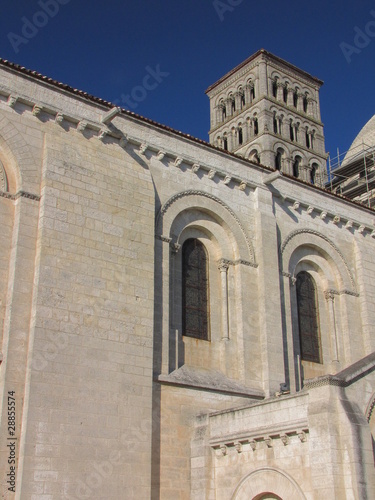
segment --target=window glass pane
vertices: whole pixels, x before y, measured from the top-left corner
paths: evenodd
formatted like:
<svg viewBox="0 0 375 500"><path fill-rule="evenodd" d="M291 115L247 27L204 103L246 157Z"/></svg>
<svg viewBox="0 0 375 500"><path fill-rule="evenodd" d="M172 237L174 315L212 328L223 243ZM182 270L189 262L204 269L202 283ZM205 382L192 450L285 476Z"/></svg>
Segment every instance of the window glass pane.
<svg viewBox="0 0 375 500"><path fill-rule="evenodd" d="M316 291L314 280L309 273L303 271L298 274L296 283L297 291L297 301L299 328L301 356L302 360L310 361L320 363L321 359L320 333L319 328L319 319L318 315Z"/></svg>
<svg viewBox="0 0 375 500"><path fill-rule="evenodd" d="M209 340L209 312L208 289L208 262L207 253L203 244L198 239L189 239L184 243L182 252L183 270L183 335L205 340Z"/></svg>

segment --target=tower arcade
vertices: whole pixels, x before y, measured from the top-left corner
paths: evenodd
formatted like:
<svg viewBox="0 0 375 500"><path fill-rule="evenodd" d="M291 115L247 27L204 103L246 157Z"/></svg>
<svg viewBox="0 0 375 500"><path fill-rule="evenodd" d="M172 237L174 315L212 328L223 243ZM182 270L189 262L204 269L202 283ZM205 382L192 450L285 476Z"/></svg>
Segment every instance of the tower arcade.
<svg viewBox="0 0 375 500"><path fill-rule="evenodd" d="M274 55L261 49L208 88L206 92L210 100L210 122L209 141L214 145L267 166L274 167L282 172L318 185L324 185L326 166L326 158L323 127L320 114L319 90L323 82Z"/></svg>

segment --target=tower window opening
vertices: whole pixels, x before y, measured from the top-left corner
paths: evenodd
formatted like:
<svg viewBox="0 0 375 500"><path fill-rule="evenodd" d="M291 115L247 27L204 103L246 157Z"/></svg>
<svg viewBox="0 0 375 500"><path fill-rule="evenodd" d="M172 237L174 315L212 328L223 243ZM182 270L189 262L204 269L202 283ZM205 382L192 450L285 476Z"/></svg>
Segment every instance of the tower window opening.
<svg viewBox="0 0 375 500"><path fill-rule="evenodd" d="M296 90L293 94L293 104L295 108L297 108L298 100L298 93Z"/></svg>
<svg viewBox="0 0 375 500"><path fill-rule="evenodd" d="M258 123L258 119L256 118L254 118L254 135L258 135L259 131Z"/></svg>
<svg viewBox="0 0 375 500"><path fill-rule="evenodd" d="M306 146L309 150L310 148L310 136L308 132L306 131Z"/></svg>
<svg viewBox="0 0 375 500"><path fill-rule="evenodd" d="M242 92L241 97L241 108L245 107L245 96Z"/></svg>
<svg viewBox="0 0 375 500"><path fill-rule="evenodd" d="M297 156L294 161L293 166L293 176L297 178L299 177L299 170L301 159L301 158Z"/></svg>
<svg viewBox="0 0 375 500"><path fill-rule="evenodd" d="M307 96L305 95L303 99L303 109L305 113L307 112L308 104Z"/></svg>
<svg viewBox="0 0 375 500"><path fill-rule="evenodd" d="M288 90L287 87L284 87L283 90L283 97L284 103L287 103Z"/></svg>
<svg viewBox="0 0 375 500"><path fill-rule="evenodd" d="M255 88L256 87L252 86L250 92L252 100L253 99L255 99Z"/></svg>
<svg viewBox="0 0 375 500"><path fill-rule="evenodd" d="M278 132L278 124L277 119L275 114L274 113L273 122L273 129L275 134L279 133Z"/></svg>
<svg viewBox="0 0 375 500"><path fill-rule="evenodd" d="M232 112L233 114L236 110L236 104L234 99L231 100L231 106Z"/></svg>
<svg viewBox="0 0 375 500"><path fill-rule="evenodd" d="M223 148L224 150L228 150L228 141L227 137L223 137Z"/></svg>
<svg viewBox="0 0 375 500"><path fill-rule="evenodd" d="M310 182L313 184L315 184L316 175L317 169L317 165L314 163L312 166L310 173Z"/></svg>
<svg viewBox="0 0 375 500"><path fill-rule="evenodd" d="M243 143L243 132L241 127L239 127L238 132L238 141L241 146Z"/></svg>
<svg viewBox="0 0 375 500"><path fill-rule="evenodd" d="M283 151L280 149L278 149L275 158L275 168L280 171L282 166L282 159Z"/></svg>
<svg viewBox="0 0 375 500"><path fill-rule="evenodd" d="M272 83L272 94L275 99L277 96L277 80L274 80Z"/></svg>
<svg viewBox="0 0 375 500"><path fill-rule="evenodd" d="M295 137L294 136L294 129L292 124L291 123L289 128L290 134L290 140L293 141L294 141Z"/></svg>

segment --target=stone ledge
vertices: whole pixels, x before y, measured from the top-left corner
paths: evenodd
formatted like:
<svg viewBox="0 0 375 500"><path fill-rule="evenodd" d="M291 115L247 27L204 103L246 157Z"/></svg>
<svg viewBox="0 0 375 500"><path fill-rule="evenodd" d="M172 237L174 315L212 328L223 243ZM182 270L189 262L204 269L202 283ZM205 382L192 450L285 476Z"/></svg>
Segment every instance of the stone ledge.
<svg viewBox="0 0 375 500"><path fill-rule="evenodd" d="M245 397L255 399L264 399L265 395L263 391L258 389L250 388L234 380L227 377L223 374L217 371L194 368L185 365L168 375L159 375L156 380L163 384L184 387L188 388L215 392L235 396Z"/></svg>

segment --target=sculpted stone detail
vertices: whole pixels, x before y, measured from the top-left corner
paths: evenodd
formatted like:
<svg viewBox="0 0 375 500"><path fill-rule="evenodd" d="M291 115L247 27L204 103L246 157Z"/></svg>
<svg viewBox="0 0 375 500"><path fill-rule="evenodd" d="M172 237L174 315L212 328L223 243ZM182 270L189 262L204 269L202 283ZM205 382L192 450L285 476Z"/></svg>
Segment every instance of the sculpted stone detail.
<svg viewBox="0 0 375 500"><path fill-rule="evenodd" d="M247 183L243 181L243 182L240 183L239 188L241 191L245 191L246 187L247 187Z"/></svg>
<svg viewBox="0 0 375 500"><path fill-rule="evenodd" d="M201 166L197 163L196 163L192 165L192 171L193 173L197 173L199 171L200 167Z"/></svg>
<svg viewBox="0 0 375 500"><path fill-rule="evenodd" d="M257 266L255 262L255 256L254 252L253 247L241 222L238 217L230 207L220 199L213 195L199 190L188 190L176 194L169 199L162 207L159 213L157 221L159 217L164 217L166 213L173 203L182 198L188 196L202 196L210 199L214 201L224 207L234 219L240 228L243 235L247 244L248 249L251 256L253 260L251 264Z"/></svg>
<svg viewBox="0 0 375 500"><path fill-rule="evenodd" d="M30 193L23 191L19 191L15 194L12 194L5 192L0 191L0 197L7 198L7 199L16 200L21 197L25 198L39 202L41 197L38 195L31 193Z"/></svg>
<svg viewBox="0 0 375 500"><path fill-rule="evenodd" d="M373 411L375 407L375 393L374 393L371 398L366 411L366 416L367 422L370 422L370 420L372 416Z"/></svg>
<svg viewBox="0 0 375 500"><path fill-rule="evenodd" d="M119 142L120 147L124 149L125 149L128 143L128 139L126 135L122 136Z"/></svg>
<svg viewBox="0 0 375 500"><path fill-rule="evenodd" d="M163 151L159 151L157 155L157 159L158 161L162 161L164 158L166 153Z"/></svg>
<svg viewBox="0 0 375 500"><path fill-rule="evenodd" d="M14 108L15 105L18 99L16 96L14 96L10 95L8 98L8 102L7 100L8 105L12 108Z"/></svg>
<svg viewBox="0 0 375 500"><path fill-rule="evenodd" d="M183 159L179 157L178 156L175 160L174 165L176 167L180 167L183 161Z"/></svg>
<svg viewBox="0 0 375 500"><path fill-rule="evenodd" d="M145 155L146 152L148 148L148 144L144 143L142 143L139 148L139 152L141 155Z"/></svg>
<svg viewBox="0 0 375 500"><path fill-rule="evenodd" d="M285 239L281 246L280 252L283 254L287 245L288 245L293 238L301 234L309 234L314 235L326 241L338 254L342 260L344 264L350 279L353 288L356 292L356 288L353 276L351 272L348 264L345 258L342 253L336 245L327 237L321 233L315 230L305 228L303 229L298 229L290 233Z"/></svg>
<svg viewBox="0 0 375 500"><path fill-rule="evenodd" d="M41 107L43 106L37 105L35 104L32 111L32 114L37 117L40 116L41 113L43 108Z"/></svg>
<svg viewBox="0 0 375 500"><path fill-rule="evenodd" d="M230 182L232 178L230 178L232 177L227 175L224 179L223 183L226 185L228 185Z"/></svg>
<svg viewBox="0 0 375 500"><path fill-rule="evenodd" d="M82 120L78 123L77 127L77 131L81 132L82 134L86 128L87 128L88 124L86 120Z"/></svg>
<svg viewBox="0 0 375 500"><path fill-rule="evenodd" d="M63 113L59 112L56 114L55 121L57 124L61 125L64 119L64 117Z"/></svg>
<svg viewBox="0 0 375 500"><path fill-rule="evenodd" d="M211 169L208 173L208 177L209 179L213 179L215 177L216 171L217 170Z"/></svg>

